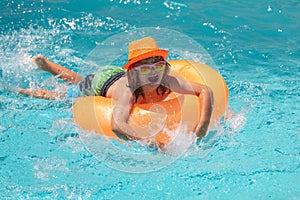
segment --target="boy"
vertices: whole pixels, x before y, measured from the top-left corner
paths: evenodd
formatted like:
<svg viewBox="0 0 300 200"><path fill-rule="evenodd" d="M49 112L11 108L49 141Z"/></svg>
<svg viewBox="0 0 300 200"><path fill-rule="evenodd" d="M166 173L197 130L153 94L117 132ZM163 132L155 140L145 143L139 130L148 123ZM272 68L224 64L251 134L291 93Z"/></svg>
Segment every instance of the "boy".
<svg viewBox="0 0 300 200"><path fill-rule="evenodd" d="M134 104L155 103L163 100L172 92L184 94L190 94L198 96L201 104L200 119L194 130L198 138L204 136L207 131L213 107L213 94L209 87L198 83L190 82L169 75L169 71L171 67L165 59L168 55L168 50L159 49L156 41L152 38L147 37L134 41L129 44L128 50L128 62L121 68L111 66L84 78L72 71L53 63L42 56L36 56L35 61L40 68L56 75L60 74L60 78L77 86L71 87L64 96L71 97L75 90L83 95L96 96L102 96L114 99L116 103L113 109L112 118L112 127L113 131L130 139L143 139L128 123L129 118ZM40 98L51 99L56 99L59 97L57 92L46 90L42 90L34 91L30 89L23 89L19 88L19 91L24 94Z"/></svg>

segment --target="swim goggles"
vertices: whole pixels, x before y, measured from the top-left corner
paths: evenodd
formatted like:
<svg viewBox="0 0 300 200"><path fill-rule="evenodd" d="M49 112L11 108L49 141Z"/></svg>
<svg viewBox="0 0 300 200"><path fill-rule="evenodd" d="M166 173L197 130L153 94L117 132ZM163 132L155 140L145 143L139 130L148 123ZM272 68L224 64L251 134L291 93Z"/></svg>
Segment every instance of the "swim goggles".
<svg viewBox="0 0 300 200"><path fill-rule="evenodd" d="M141 74L146 75L150 73L153 69L157 71L164 71L166 66L166 61L161 61L151 64L146 64L140 65L134 68L134 69L139 71Z"/></svg>

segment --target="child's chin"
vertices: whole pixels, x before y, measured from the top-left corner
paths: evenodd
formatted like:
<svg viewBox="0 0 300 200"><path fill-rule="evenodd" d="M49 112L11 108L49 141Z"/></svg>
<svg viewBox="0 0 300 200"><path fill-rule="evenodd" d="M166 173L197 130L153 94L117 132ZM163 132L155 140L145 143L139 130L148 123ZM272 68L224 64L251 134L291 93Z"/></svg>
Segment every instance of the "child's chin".
<svg viewBox="0 0 300 200"><path fill-rule="evenodd" d="M154 88L158 87L159 86L159 82L155 82L155 83L152 82L148 84L150 86Z"/></svg>

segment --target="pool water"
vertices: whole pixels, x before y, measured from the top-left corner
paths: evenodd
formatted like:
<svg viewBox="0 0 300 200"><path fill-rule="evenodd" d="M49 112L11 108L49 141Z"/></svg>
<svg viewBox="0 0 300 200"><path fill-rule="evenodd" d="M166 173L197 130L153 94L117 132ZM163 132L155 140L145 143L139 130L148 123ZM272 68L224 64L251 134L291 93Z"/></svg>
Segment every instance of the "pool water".
<svg viewBox="0 0 300 200"><path fill-rule="evenodd" d="M300 22L300 4L298 0L223 1L218 0L208 1L197 0L183 1L95 0L91 2L73 0L65 1L43 0L39 1L3 0L0 4L0 118L0 199L205 199L300 199L300 193L300 49ZM47 73L38 70L31 59L35 54L43 54L51 60L83 74L88 72L87 59L95 49L100 53L101 42L141 29L148 30L152 30L168 30L177 34L160 39L178 51L177 43L182 44L188 37L201 46L185 52L185 57L205 62L215 68L224 77L229 89L229 106L231 115L226 121L222 121L200 144L193 144L188 148L174 150L176 155L160 154L151 149L144 149L134 143L118 144L94 134L84 132L74 125L72 113L72 102L62 100L50 101L22 96L15 91L19 87L46 87L61 88L62 83ZM188 48L188 44L181 47Z"/></svg>

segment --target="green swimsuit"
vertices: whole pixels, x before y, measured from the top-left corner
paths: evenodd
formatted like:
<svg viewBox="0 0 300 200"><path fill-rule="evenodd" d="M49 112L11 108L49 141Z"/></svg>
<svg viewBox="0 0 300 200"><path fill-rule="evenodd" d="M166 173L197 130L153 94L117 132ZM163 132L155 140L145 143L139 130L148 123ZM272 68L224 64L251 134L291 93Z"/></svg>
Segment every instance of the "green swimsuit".
<svg viewBox="0 0 300 200"><path fill-rule="evenodd" d="M113 66L107 66L102 69L94 74L91 74L86 77L83 81L79 83L79 87L82 93L87 96L103 96L105 97L108 90L111 85L125 74L125 70L119 67Z"/></svg>

